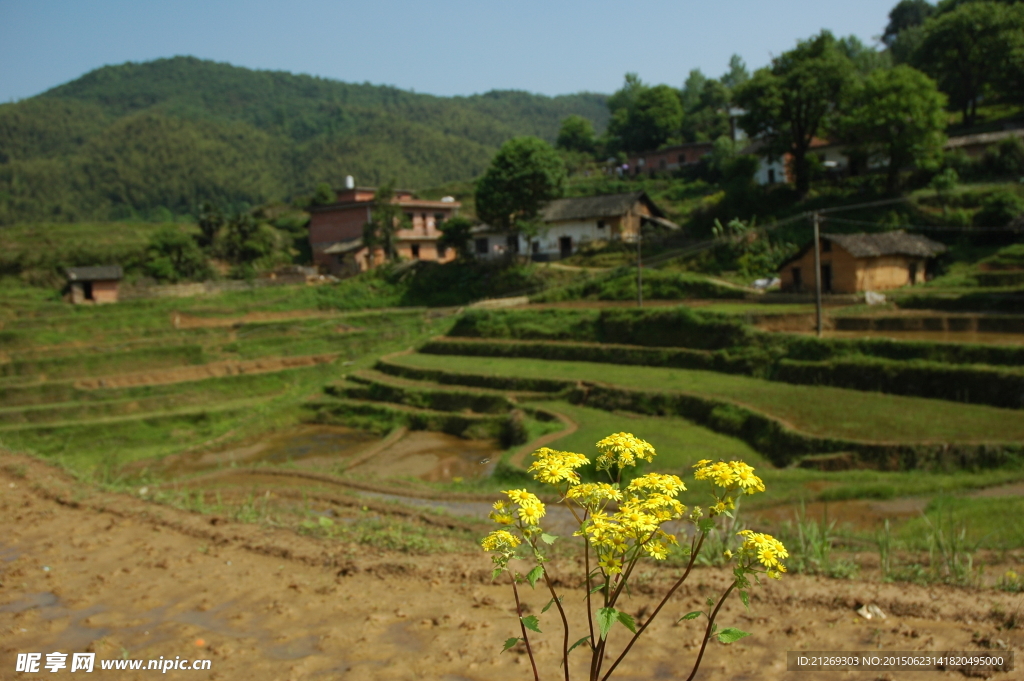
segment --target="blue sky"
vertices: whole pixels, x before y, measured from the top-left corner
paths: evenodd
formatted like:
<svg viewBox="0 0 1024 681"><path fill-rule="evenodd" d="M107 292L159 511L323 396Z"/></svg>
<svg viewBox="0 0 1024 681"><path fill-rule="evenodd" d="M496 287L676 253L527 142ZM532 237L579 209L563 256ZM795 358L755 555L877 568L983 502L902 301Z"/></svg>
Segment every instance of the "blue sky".
<svg viewBox="0 0 1024 681"><path fill-rule="evenodd" d="M717 2L669 1L475 0L364 0L360 2L229 0L0 0L0 103L29 97L104 65L186 54L247 67L305 73L344 81L386 84L437 95L466 95L496 89L517 89L552 95L582 91L611 92L620 86L624 72L636 71L644 81L680 86L692 67L716 77L725 71L730 54L738 53L752 69L825 27L838 35L855 34L869 45L882 32L894 0L721 0Z"/></svg>

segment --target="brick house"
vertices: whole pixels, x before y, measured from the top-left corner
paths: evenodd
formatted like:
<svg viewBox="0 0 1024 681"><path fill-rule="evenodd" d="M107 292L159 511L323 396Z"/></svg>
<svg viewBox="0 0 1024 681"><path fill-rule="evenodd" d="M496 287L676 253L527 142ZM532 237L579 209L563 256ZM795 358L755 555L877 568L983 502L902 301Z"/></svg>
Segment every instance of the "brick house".
<svg viewBox="0 0 1024 681"><path fill-rule="evenodd" d="M371 187L351 187L337 192L335 201L330 204L310 207L309 236L314 266L336 275L354 273L368 269L370 265L369 251L362 244L363 226L372 219L373 201L376 189ZM393 200L405 213L410 227L396 231L396 250L400 258L447 262L455 258L455 252L437 247L437 242L441 234L439 227L444 221L456 215L461 204L447 197L440 201L415 199L410 191L396 189ZM381 254L376 254L372 260L378 264L383 261Z"/></svg>
<svg viewBox="0 0 1024 681"><path fill-rule="evenodd" d="M637 175L643 173L652 174L656 172L671 172L687 166L692 166L698 164L702 158L711 152L714 146L713 142L691 142L667 147L654 151L649 151L634 155L627 160L632 174Z"/></svg>
<svg viewBox="0 0 1024 681"><path fill-rule="evenodd" d="M119 282L123 277L123 272L121 266L95 266L87 267L66 268L66 274L69 285L69 299L71 303L76 304L91 302L98 304L117 302Z"/></svg>
<svg viewBox="0 0 1024 681"><path fill-rule="evenodd" d="M822 291L828 293L849 293L884 290L923 283L926 279L928 261L946 250L945 245L922 236L908 234L902 230L873 234L821 234L821 251L820 255ZM814 266L814 246L812 241L780 266L779 273L782 291L790 292L813 292L815 287Z"/></svg>

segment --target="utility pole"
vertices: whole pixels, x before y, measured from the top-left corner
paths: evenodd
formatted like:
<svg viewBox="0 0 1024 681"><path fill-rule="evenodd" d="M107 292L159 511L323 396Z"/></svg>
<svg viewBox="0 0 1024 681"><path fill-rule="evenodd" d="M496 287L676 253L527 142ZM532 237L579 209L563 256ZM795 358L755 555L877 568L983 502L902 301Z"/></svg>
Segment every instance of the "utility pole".
<svg viewBox="0 0 1024 681"><path fill-rule="evenodd" d="M642 283L642 230L643 220L641 217L639 225L637 240L637 295L638 307L642 308L643 304Z"/></svg>
<svg viewBox="0 0 1024 681"><path fill-rule="evenodd" d="M823 327L822 312L822 290L821 273L820 252L819 213L815 211L812 215L814 238L814 259L815 281L816 323L816 331L819 338L822 336Z"/></svg>

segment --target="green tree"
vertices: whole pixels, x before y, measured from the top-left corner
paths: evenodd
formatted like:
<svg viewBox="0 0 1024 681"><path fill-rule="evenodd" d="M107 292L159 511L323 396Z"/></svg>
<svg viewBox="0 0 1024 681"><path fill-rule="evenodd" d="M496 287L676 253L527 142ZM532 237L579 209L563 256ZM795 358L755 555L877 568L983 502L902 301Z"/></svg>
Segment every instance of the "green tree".
<svg viewBox="0 0 1024 681"><path fill-rule="evenodd" d="M698 107L704 86L708 79L704 75L699 69L692 69L689 73L682 90L682 102L684 109L684 113L688 114Z"/></svg>
<svg viewBox="0 0 1024 681"><path fill-rule="evenodd" d="M198 245L207 251L213 247L218 234L225 222L224 217L220 210L212 202L206 201L200 205L198 223L200 233L197 237Z"/></svg>
<svg viewBox="0 0 1024 681"><path fill-rule="evenodd" d="M1013 15L1018 14L1005 5L992 2L971 2L931 19L924 24L922 41L913 56L913 63L937 80L941 89L948 94L951 104L961 111L964 125L972 125L976 118L978 101L1000 77L1000 70L1006 66Z"/></svg>
<svg viewBox="0 0 1024 681"><path fill-rule="evenodd" d="M593 153L595 149L595 133L591 121L579 115L572 115L563 119L556 143L557 148L572 151L587 153Z"/></svg>
<svg viewBox="0 0 1024 681"><path fill-rule="evenodd" d="M168 225L161 228L152 235L148 244L145 269L148 274L159 280L174 283L184 280L200 280L209 276L210 272L205 256L193 238L176 227Z"/></svg>
<svg viewBox="0 0 1024 681"><path fill-rule="evenodd" d="M508 233L510 237L517 239L521 233L530 234L535 232L535 225L538 212L545 203L562 196L566 177L564 163L553 148L545 142L535 137L517 137L504 143L493 159L490 166L477 183L475 197L478 216L491 226Z"/></svg>
<svg viewBox="0 0 1024 681"><path fill-rule="evenodd" d="M655 149L679 133L683 120L683 112L679 92L667 85L660 85L639 90L624 116L617 111L611 121L609 128L611 135L619 141L623 149L630 152L638 152Z"/></svg>
<svg viewBox="0 0 1024 681"><path fill-rule="evenodd" d="M737 54L733 54L730 58L729 65L729 70L720 78L720 82L730 90L735 90L741 86L749 80L750 75L745 63L741 57Z"/></svg>
<svg viewBox="0 0 1024 681"><path fill-rule="evenodd" d="M438 241L438 246L455 250L459 259L464 260L471 258L471 244L473 221L461 216L456 216L444 222L440 227L442 234Z"/></svg>
<svg viewBox="0 0 1024 681"><path fill-rule="evenodd" d="M858 72L865 75L881 68L886 68L892 66L892 59L890 53L877 50L864 44L857 36L851 35L840 39L836 42L840 50L854 65Z"/></svg>
<svg viewBox="0 0 1024 681"><path fill-rule="evenodd" d="M316 185L311 201L313 205L327 205L336 202L336 194L331 185L326 182L321 182Z"/></svg>
<svg viewBox="0 0 1024 681"><path fill-rule="evenodd" d="M853 98L855 103L842 125L846 137L857 141L866 147L870 156L887 161L887 187L892 194L899 191L900 171L910 165L939 153L945 140L943 132L946 122L945 112L946 98L928 76L907 65L900 65L890 69L880 69L868 75Z"/></svg>
<svg viewBox="0 0 1024 681"><path fill-rule="evenodd" d="M261 224L251 212L241 212L228 219L221 249L226 259L234 265L251 267L256 261L273 254L277 244L276 232L269 225Z"/></svg>
<svg viewBox="0 0 1024 681"><path fill-rule="evenodd" d="M810 169L808 154L812 140L830 127L847 98L855 78L853 63L839 50L836 39L826 30L818 35L798 44L796 48L773 59L771 67L758 70L747 84L740 88L735 96L736 102L748 112L742 119L742 127L752 136L763 136L769 144L769 151L778 154L791 153L797 192L801 197L806 195L810 186Z"/></svg>
<svg viewBox="0 0 1024 681"><path fill-rule="evenodd" d="M895 44L901 33L907 30L921 25L936 12L936 7L925 0L901 0L888 14L889 21L881 38L882 42L890 48Z"/></svg>
<svg viewBox="0 0 1024 681"><path fill-rule="evenodd" d="M396 231L406 227L408 221L402 209L394 200L394 180L378 187L375 193L371 209L370 219L363 227L363 243L369 249L371 261L377 249L383 251L385 260L390 262L397 258L396 239Z"/></svg>

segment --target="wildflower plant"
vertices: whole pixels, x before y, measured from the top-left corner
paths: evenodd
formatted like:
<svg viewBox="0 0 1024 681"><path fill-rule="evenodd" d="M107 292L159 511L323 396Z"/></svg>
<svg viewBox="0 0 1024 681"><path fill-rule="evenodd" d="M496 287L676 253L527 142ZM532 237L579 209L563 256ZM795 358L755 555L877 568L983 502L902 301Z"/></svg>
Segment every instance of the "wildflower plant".
<svg viewBox="0 0 1024 681"><path fill-rule="evenodd" d="M546 549L559 538L545 532L541 524L548 510L538 497L522 488L503 491L506 498L495 503L490 518L499 526L480 542L484 550L492 554L495 580L505 573L511 583L522 636L507 639L503 650L524 643L536 681L540 678L529 632L541 633L539 616L523 614L518 585L526 582L533 588L542 581L551 596L541 615L554 607L562 626L561 667L566 681L570 679L569 654L581 646L591 651L589 681L606 681L687 578L719 514L731 517L739 496L764 492L765 486L752 467L740 461L701 461L694 465L694 479L709 486L710 500L707 508L684 506L676 497L688 488L677 475L654 473L642 474L623 483L623 473L641 461L652 462L656 454L653 446L629 433L616 433L597 442L596 470L607 474L609 482L582 482L577 470L591 462L585 455L543 448L536 451L528 471L538 481L554 488L559 502L569 510L579 528L573 535L581 539L586 591L587 621L583 626L583 636L572 642L572 630L560 596L546 569ZM711 636L723 643L731 643L749 634L735 628L719 628L716 621L722 605L735 590L746 607L751 577L756 583L760 575L780 579L789 553L780 541L766 534L742 529L737 551L725 551L723 557L733 568L733 581L718 599L707 598L707 611L694 611L683 616L679 622L706 618L703 639L688 680L695 676ZM618 607L623 594L629 594L629 581L641 560L665 561L672 547L679 545L678 537L664 529L667 522L690 523L694 529L683 552L688 561L681 577L670 587L646 621L639 623ZM630 634L619 655L604 669L609 638L618 623ZM534 566L524 575L509 566L514 559Z"/></svg>

